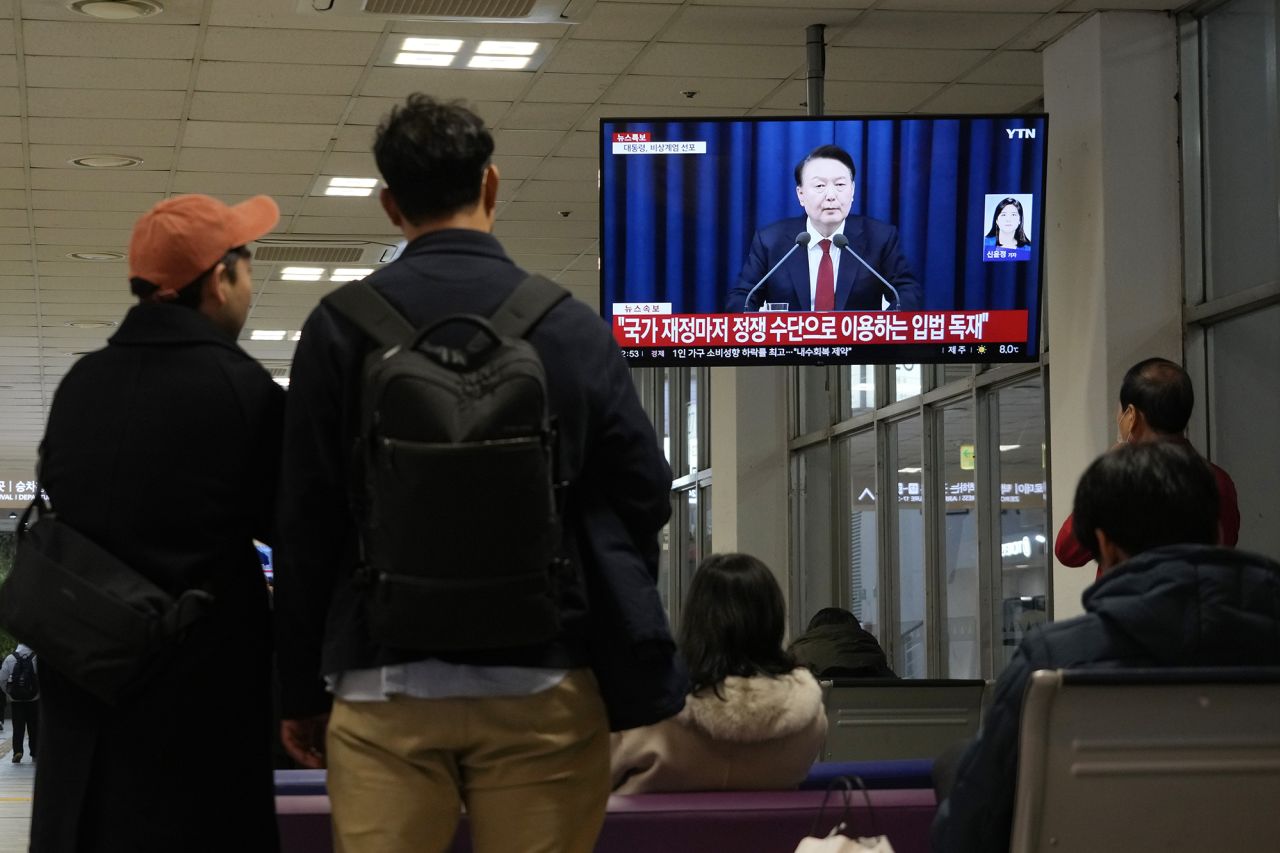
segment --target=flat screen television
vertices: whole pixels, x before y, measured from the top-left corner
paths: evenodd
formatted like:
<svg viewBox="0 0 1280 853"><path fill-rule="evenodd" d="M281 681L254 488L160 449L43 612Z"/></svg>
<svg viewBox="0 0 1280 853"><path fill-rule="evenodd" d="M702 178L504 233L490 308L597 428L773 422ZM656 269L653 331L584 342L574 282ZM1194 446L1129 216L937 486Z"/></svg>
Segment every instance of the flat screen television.
<svg viewBox="0 0 1280 853"><path fill-rule="evenodd" d="M604 118L600 130L600 306L625 357L636 365L1020 362L1038 359L1042 286L1047 115L997 115L870 117Z"/></svg>

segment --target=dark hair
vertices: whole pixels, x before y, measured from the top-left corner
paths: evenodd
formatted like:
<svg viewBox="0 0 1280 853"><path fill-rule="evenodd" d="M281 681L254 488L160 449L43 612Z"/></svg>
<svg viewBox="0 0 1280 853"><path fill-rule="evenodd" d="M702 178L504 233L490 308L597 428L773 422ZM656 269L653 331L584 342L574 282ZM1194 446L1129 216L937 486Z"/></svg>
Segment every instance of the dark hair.
<svg viewBox="0 0 1280 853"><path fill-rule="evenodd" d="M1016 198L1008 197L997 203L994 211L991 229L985 237L999 237L999 229L997 221L1002 211L1009 205L1015 206L1018 212L1019 222L1014 236L1017 247L1029 246L1031 242L1025 233L1023 226L1025 219L1023 208L1020 202Z"/></svg>
<svg viewBox="0 0 1280 853"><path fill-rule="evenodd" d="M795 166L794 173L796 187L801 186L803 168L806 164L815 159L831 159L841 163L849 168L851 181L856 175L856 169L850 154L842 148L833 144L825 144L814 149Z"/></svg>
<svg viewBox="0 0 1280 853"><path fill-rule="evenodd" d="M719 685L728 676L780 675L795 668L794 658L781 647L786 623L782 592L768 567L756 557L739 553L710 555L700 564L693 576L681 620L679 644L690 671L692 686L695 691L711 686L719 695Z"/></svg>
<svg viewBox="0 0 1280 853"><path fill-rule="evenodd" d="M483 176L494 149L493 138L480 118L458 102L442 103L420 92L409 96L404 105L393 108L377 129L373 151L378 168L401 212L413 224L451 214L476 203L480 198Z"/></svg>
<svg viewBox="0 0 1280 853"><path fill-rule="evenodd" d="M861 627L858 617L847 609L836 607L827 607L816 612L811 618L806 629L810 630L827 625L840 625L847 624Z"/></svg>
<svg viewBox="0 0 1280 853"><path fill-rule="evenodd" d="M192 281L178 290L170 303L194 309L198 309L202 300L205 284L218 264L225 264L230 281L235 283L238 277L237 266L238 258L251 258L251 251L245 246L239 246L231 249L217 262ZM148 301L161 289L146 279L134 277L130 279L130 292L142 301Z"/></svg>
<svg viewBox="0 0 1280 853"><path fill-rule="evenodd" d="M1194 393L1190 378L1181 366L1164 358L1150 358L1136 364L1126 372L1120 388L1120 404L1122 409L1132 405L1142 413L1148 425L1155 431L1162 434L1179 435L1185 430L1194 406Z"/></svg>
<svg viewBox="0 0 1280 853"><path fill-rule="evenodd" d="M1075 537L1096 559L1100 556L1095 530L1102 529L1110 540L1130 556L1164 545L1184 543L1217 544L1219 500L1215 477L1209 466L1187 442L1169 440L1124 444L1097 458L1084 473L1077 486L1073 507Z"/></svg>

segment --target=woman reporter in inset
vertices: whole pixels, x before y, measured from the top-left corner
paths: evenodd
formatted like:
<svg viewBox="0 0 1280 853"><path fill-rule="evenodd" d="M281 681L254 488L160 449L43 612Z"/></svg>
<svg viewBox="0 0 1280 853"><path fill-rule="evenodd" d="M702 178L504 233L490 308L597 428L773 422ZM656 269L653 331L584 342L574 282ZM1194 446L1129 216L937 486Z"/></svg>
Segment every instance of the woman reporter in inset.
<svg viewBox="0 0 1280 853"><path fill-rule="evenodd" d="M621 793L694 790L794 789L806 776L824 742L827 726L820 686L807 668L798 666L782 646L785 618L782 592L767 565L747 554L711 555L696 569L682 615L678 644L690 670L692 689L680 714L651 726L613 735L611 766L613 791Z"/></svg>
<svg viewBox="0 0 1280 853"><path fill-rule="evenodd" d="M991 260L993 252L999 253L1002 249L1005 254L999 254L999 258L1022 259L1030 257L1031 240L1027 236L1024 229L1024 213L1022 203L1013 197L1006 197L996 205L991 227L984 240L984 256Z"/></svg>

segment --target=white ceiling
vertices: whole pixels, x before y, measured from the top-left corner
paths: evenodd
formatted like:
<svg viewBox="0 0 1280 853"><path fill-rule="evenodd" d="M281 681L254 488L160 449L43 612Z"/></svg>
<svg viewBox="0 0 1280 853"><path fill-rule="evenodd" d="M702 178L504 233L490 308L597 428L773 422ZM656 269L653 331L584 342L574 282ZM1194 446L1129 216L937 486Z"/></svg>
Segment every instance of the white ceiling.
<svg viewBox="0 0 1280 853"><path fill-rule="evenodd" d="M564 5L577 24L487 24L395 20L368 14L300 13L312 0L163 0L163 14L131 22L102 22L71 12L63 0L0 0L0 479L29 476L53 391L79 353L101 347L112 329L68 325L117 322L130 304L124 262L83 262L66 257L76 251L123 251L135 217L168 194L202 191L233 201L258 193L273 194L285 214L275 237L395 241L374 199L314 196L320 176L375 176L370 146L374 126L387 109L413 90L470 101L495 131L502 186L497 234L518 264L556 279L588 303L597 301L597 129L600 116L803 114L806 25L827 24L826 110L831 113L976 112L1039 109L1042 49L1096 9L1165 9L1175 0L818 0L686 0L682 2L575 0ZM542 40L548 57L537 71L476 71L391 67L391 59L405 34ZM294 344L248 341L253 329L295 329L331 285L279 281L280 264L255 263L256 296L242 345L278 371L285 369ZM130 169L90 170L69 166L68 159L96 153L129 154L145 161Z"/></svg>

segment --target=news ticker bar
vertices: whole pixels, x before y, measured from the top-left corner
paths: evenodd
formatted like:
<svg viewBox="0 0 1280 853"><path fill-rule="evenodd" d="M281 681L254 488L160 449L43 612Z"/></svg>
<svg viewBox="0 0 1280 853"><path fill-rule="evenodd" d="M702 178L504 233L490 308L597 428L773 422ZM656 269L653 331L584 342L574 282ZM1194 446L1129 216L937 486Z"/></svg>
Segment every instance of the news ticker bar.
<svg viewBox="0 0 1280 853"><path fill-rule="evenodd" d="M827 357L844 358L854 353L835 351L880 345L927 345L964 347L965 351L948 354L997 357L1024 356L1028 317L1026 309L991 311L899 312L878 311L854 312L760 312L732 314L635 314L613 317L613 335L621 348L741 349L822 348L832 350Z"/></svg>

